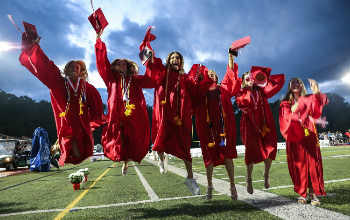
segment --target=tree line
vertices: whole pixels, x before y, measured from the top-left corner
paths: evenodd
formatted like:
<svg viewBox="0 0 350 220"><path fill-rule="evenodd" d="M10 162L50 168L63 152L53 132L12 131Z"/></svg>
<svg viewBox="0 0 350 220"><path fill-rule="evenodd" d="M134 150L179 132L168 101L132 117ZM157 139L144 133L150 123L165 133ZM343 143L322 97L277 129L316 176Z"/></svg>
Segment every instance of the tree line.
<svg viewBox="0 0 350 220"><path fill-rule="evenodd" d="M0 134L12 136L25 136L31 138L34 132L37 127L42 127L48 132L50 141L51 143L55 143L57 136L55 121L52 108L50 102L43 100L38 102L26 96L22 96L18 97L12 94L9 94L0 89ZM318 127L318 132L322 132L329 131L333 132L340 131L343 135L350 127L350 106L341 95L333 93L326 93L330 103L324 107L323 114L326 116L329 123L325 129ZM283 142L285 141L279 130L279 121L278 123L280 99L269 104L275 121L277 133L278 142ZM242 115L242 111L238 107L233 98L233 107L235 115L237 134L237 145L243 144L240 135L240 119ZM192 147L198 147L199 138L196 132L195 123L195 117L193 117L193 143ZM96 145L101 143L102 126L93 132ZM147 106L150 125L152 124L152 106ZM103 106L105 114L108 112L105 103Z"/></svg>

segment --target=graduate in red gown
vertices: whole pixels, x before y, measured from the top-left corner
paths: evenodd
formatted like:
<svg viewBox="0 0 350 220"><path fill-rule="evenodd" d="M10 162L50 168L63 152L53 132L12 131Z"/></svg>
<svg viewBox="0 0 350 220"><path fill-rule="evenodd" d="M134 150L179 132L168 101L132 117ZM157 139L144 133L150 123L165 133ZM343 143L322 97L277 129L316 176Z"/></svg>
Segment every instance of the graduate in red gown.
<svg viewBox="0 0 350 220"><path fill-rule="evenodd" d="M311 95L307 95L305 87L300 78L293 78L289 81L287 94L280 105L279 115L280 129L282 134L286 140L286 152L289 171L294 187L295 192L300 193L298 200L301 204L307 204L307 190L309 187L309 196L312 205L319 205L320 203L315 195L325 195L324 186L322 160L315 120L321 117L323 106L327 104L328 100L326 95L321 93L315 80L309 80L313 94Z"/></svg>
<svg viewBox="0 0 350 220"><path fill-rule="evenodd" d="M184 73L184 60L182 56L179 52L171 52L167 58L165 67L162 63L162 59L154 58L154 62L146 62L146 71L149 71L159 76L155 86L151 137L152 135L153 149L151 150L157 151L160 158L159 165L161 173L167 172L164 169L164 153L171 154L183 160L185 164L188 176L185 181L186 184L193 194L200 194L200 189L193 177L192 168L192 159L190 154L191 138L192 125L191 110L191 97L194 97L201 92L205 92L213 82L209 77L205 77L197 82L191 77ZM148 48L150 48L148 41L147 44Z"/></svg>
<svg viewBox="0 0 350 220"><path fill-rule="evenodd" d="M237 158L236 143L236 124L231 99L234 96L240 91L242 81L238 77L238 65L233 62L233 55L229 53L229 63L224 78L220 84L218 84L218 77L213 70L209 70L208 73L209 77L215 82L203 97L195 101L197 103L192 106L197 108L193 111L196 115L196 125L197 131L200 141L200 145L202 150L203 160L205 164L208 183L206 198L211 200L212 196L213 185L212 181L213 167L220 165L225 165L230 181L231 200L237 200L237 193L234 181L234 169L233 158Z"/></svg>
<svg viewBox="0 0 350 220"><path fill-rule="evenodd" d="M236 101L243 114L240 123L241 137L246 149L245 154L245 161L247 169L247 173L246 184L248 193L253 194L252 179L251 175L253 168L253 164L259 163L264 161L265 168L263 174L265 183L264 184L265 188L270 188L269 172L272 161L275 159L277 150L277 133L272 113L267 100L280 91L284 84L285 78L284 74L274 75L270 76L271 68L259 67L253 66L251 71L244 73L242 77L242 88L236 97Z"/></svg>
<svg viewBox="0 0 350 220"><path fill-rule="evenodd" d="M102 101L100 95L93 85L87 83L87 73L85 63L80 60L74 60L67 63L63 72L65 76L63 78L57 66L46 56L37 42L23 50L19 58L20 62L24 66L45 85L50 89L51 101L52 106L56 123L57 134L61 152L59 163L62 167L66 163L78 164L93 154L94 142L92 131L104 123L105 119L103 114Z"/></svg>
<svg viewBox="0 0 350 220"><path fill-rule="evenodd" d="M108 107L108 124L104 127L102 137L102 144L104 148L104 154L113 161L124 161L122 170L122 174L126 176L129 161L141 162L148 152L150 139L150 128L146 103L143 93L142 88L151 88L152 81L157 79L155 76L151 76L151 72L147 71L145 75L138 75L138 67L135 62L125 59L115 59L111 64L107 57L107 51L105 43L101 41L100 37L103 32L102 29L97 36L95 48L97 69L107 87L108 95L108 99L107 103Z"/></svg>

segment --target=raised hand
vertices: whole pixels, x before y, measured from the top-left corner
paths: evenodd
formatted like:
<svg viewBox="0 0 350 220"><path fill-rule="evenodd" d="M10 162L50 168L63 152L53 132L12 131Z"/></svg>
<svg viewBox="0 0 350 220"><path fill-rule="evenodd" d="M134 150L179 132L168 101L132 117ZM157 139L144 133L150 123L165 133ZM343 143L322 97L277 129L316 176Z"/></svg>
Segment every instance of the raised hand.
<svg viewBox="0 0 350 220"><path fill-rule="evenodd" d="M318 94L320 92L317 82L315 80L311 79L308 78L309 84L310 82L311 89L313 92L313 94Z"/></svg>

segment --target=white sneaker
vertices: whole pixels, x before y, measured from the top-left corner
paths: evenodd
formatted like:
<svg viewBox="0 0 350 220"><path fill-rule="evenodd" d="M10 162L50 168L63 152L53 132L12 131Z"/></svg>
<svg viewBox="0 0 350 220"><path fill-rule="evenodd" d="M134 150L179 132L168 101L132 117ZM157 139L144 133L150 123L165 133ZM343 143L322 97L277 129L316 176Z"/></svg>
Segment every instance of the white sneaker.
<svg viewBox="0 0 350 220"><path fill-rule="evenodd" d="M164 174L165 171L164 166L164 162L160 161L158 163L159 169L161 174Z"/></svg>
<svg viewBox="0 0 350 220"><path fill-rule="evenodd" d="M200 193L200 189L196 182L197 181L193 178L189 178L187 177L184 183L185 183L185 184L194 195L200 195L201 191Z"/></svg>

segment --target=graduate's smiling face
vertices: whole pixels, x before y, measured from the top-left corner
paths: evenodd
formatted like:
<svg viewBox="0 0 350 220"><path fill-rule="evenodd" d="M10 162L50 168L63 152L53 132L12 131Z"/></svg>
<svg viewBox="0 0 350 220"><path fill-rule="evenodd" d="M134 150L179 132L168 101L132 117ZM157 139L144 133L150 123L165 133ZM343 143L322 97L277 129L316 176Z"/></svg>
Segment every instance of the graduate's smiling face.
<svg viewBox="0 0 350 220"><path fill-rule="evenodd" d="M68 68L69 71L68 72L69 76L68 74L68 77L73 78L75 79L79 77L81 72L81 67L79 63L75 62L71 62Z"/></svg>
<svg viewBox="0 0 350 220"><path fill-rule="evenodd" d="M170 58L170 62L171 68L175 71L179 71L181 64L181 59L179 54L177 53L173 53L175 54L172 54Z"/></svg>
<svg viewBox="0 0 350 220"><path fill-rule="evenodd" d="M214 82L218 83L217 80L218 82L217 77L217 76L215 72L211 70L208 71L208 75Z"/></svg>
<svg viewBox="0 0 350 220"><path fill-rule="evenodd" d="M290 83L290 88L293 93L298 93L299 95L302 89L302 83L299 79L295 78L291 80Z"/></svg>
<svg viewBox="0 0 350 220"><path fill-rule="evenodd" d="M113 65L113 69L118 73L120 73L125 74L127 71L127 65L125 61L121 59L120 59Z"/></svg>

